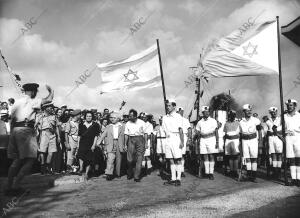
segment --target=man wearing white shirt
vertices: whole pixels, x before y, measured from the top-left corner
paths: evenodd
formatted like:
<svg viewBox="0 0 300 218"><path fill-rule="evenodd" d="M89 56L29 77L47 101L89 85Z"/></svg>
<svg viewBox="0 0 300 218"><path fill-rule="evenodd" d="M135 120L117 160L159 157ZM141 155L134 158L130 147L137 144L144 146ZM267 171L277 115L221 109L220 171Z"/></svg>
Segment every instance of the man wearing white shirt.
<svg viewBox="0 0 300 218"><path fill-rule="evenodd" d="M269 148L269 154L271 155L272 159L272 164L275 178L276 177L280 177L281 171L282 162L282 158L283 144L279 137L274 134L273 128L277 127L277 131L281 131L282 130L280 117L277 116L278 109L275 107L269 107L269 112L271 116L266 122L267 128L268 128L267 133Z"/></svg>
<svg viewBox="0 0 300 218"><path fill-rule="evenodd" d="M214 155L216 153L218 153L218 125L217 121L209 116L209 106L203 106L202 108L203 118L197 123L196 128L197 132L197 136L200 136L200 154L203 155L204 159L205 174L210 180L214 180L214 164L215 166Z"/></svg>
<svg viewBox="0 0 300 218"><path fill-rule="evenodd" d="M24 193L25 190L19 187L21 181L27 173L29 173L34 162L37 157L37 153L38 147L35 133L34 128L35 121L35 117L37 110L41 108L41 105L47 103L51 102L54 96L54 92L50 87L46 85L49 94L46 98L40 99L36 97L38 90L39 85L35 83L30 83L22 85L26 96L21 99L17 100L12 109L11 120L11 133L9 145L7 151L9 158L14 160L9 169L8 176L8 184L7 189L5 192L6 195L15 195L20 193ZM16 178L14 182L14 177Z"/></svg>
<svg viewBox="0 0 300 218"><path fill-rule="evenodd" d="M147 135L145 126L145 122L139 119L137 119L137 111L133 109L132 108L129 112L129 120L125 125L125 132L124 130L125 138L125 146L127 146L127 162L128 166L127 177L128 181L134 177L134 181L136 182L140 182L141 178L140 177L141 170L143 157L144 155L145 149L147 146ZM135 170L133 170L134 166L133 166L135 161Z"/></svg>
<svg viewBox="0 0 300 218"><path fill-rule="evenodd" d="M147 134L148 138L147 139L147 144L144 155L144 158L142 162L142 167L145 171L145 174L150 174L152 170L152 165L150 157L151 151L151 147L153 144L153 133L154 131L152 123L149 122L149 116L145 113L141 113L143 114L141 117L145 123L145 130ZM145 170L146 166L146 162L147 164L147 171Z"/></svg>
<svg viewBox="0 0 300 218"><path fill-rule="evenodd" d="M159 160L159 176L163 177L163 171L165 168L165 159L166 141L166 133L162 127L162 115L159 119L159 125L156 126L154 131L156 136L156 152L158 156Z"/></svg>
<svg viewBox="0 0 300 218"><path fill-rule="evenodd" d="M291 186L296 185L300 188L300 113L296 111L297 104L297 100L290 99L286 102L287 110L287 114L284 115L286 132L286 156L290 161L290 168L291 176L292 180L290 184Z"/></svg>
<svg viewBox="0 0 300 218"><path fill-rule="evenodd" d="M182 154L183 156L181 161L182 169L182 177L185 177L184 171L185 157L187 148L187 144L188 142L191 138L191 126L189 120L187 118L183 117L184 111L182 107L179 107L177 112L181 115L182 122L182 126L184 137L184 145L182 149Z"/></svg>
<svg viewBox="0 0 300 218"><path fill-rule="evenodd" d="M243 157L245 158L246 162L247 173L248 177L252 182L256 182L257 161L258 153L258 137L257 133L261 128L261 123L259 119L255 117L252 116L252 109L251 105L247 104L246 103L243 107L244 117L240 122L241 133L242 145Z"/></svg>
<svg viewBox="0 0 300 218"><path fill-rule="evenodd" d="M170 99L166 102L167 106L168 115L163 116L162 127L166 134L167 139L166 148L166 159L170 160L171 175L171 179L163 185L170 185L181 186L181 175L182 169L181 164L182 154L182 150L184 143L184 137L182 127L182 119L180 115L176 111L176 103L174 99Z"/></svg>

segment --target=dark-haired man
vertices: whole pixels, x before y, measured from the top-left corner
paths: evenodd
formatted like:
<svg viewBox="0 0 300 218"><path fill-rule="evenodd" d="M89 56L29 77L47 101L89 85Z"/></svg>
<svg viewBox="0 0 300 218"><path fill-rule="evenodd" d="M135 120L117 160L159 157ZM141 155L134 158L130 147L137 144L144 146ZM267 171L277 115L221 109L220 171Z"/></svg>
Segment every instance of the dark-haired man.
<svg viewBox="0 0 300 218"><path fill-rule="evenodd" d="M145 126L145 122L137 118L137 111L133 109L132 108L129 112L129 121L125 124L125 128L124 132L125 136L125 146L127 146L127 160L128 166L127 179L129 180L133 178L134 176L134 181L136 182L140 182L141 178L140 177L141 167L147 141L147 135ZM135 161L135 171L133 171L134 165L134 159Z"/></svg>
<svg viewBox="0 0 300 218"><path fill-rule="evenodd" d="M11 124L12 126L10 141L7 152L8 154L8 158L14 159L14 160L9 169L8 176L8 182L7 189L5 192L6 195L16 195L22 193L24 193L24 189L20 188L20 183L26 174L30 172L32 166L37 156L38 147L35 133L34 128L36 111L42 106L40 105L51 102L54 96L53 90L47 84L46 87L49 93L49 94L46 98L40 99L36 97L38 90L39 85L35 83L29 83L23 85L23 89L25 93L25 97L16 101L13 107L11 116L12 120ZM16 177L15 182L14 179L15 175Z"/></svg>

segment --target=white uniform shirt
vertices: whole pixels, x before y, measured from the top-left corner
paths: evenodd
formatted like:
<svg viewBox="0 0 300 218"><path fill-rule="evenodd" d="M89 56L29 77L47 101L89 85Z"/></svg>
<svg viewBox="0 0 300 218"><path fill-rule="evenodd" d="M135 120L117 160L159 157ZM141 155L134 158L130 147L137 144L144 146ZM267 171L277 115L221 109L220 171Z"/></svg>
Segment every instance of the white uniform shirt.
<svg viewBox="0 0 300 218"><path fill-rule="evenodd" d="M189 120L183 117L181 117L182 121L181 120L182 124L183 133L186 134L188 133L188 129L192 127L191 126Z"/></svg>
<svg viewBox="0 0 300 218"><path fill-rule="evenodd" d="M163 130L167 133L167 135L171 133L179 133L179 128L182 128L182 119L181 115L180 115L174 111L170 114L166 114L168 115L163 116L162 125Z"/></svg>
<svg viewBox="0 0 300 218"><path fill-rule="evenodd" d="M16 122L20 122L25 120L26 119L30 121L35 119L36 111L41 108L42 99L38 98L36 98L32 99L28 96L25 97L20 99L16 101L12 109L12 114L13 116L16 120Z"/></svg>
<svg viewBox="0 0 300 218"><path fill-rule="evenodd" d="M214 118L208 117L206 121L203 117L201 120L199 120L196 126L196 130L200 132L202 134L207 134L215 132L215 131L218 127L218 123L217 122Z"/></svg>
<svg viewBox="0 0 300 218"><path fill-rule="evenodd" d="M122 125L119 123L115 123L117 124L112 124L113 128L113 135L114 139L118 139L119 135L118 137L119 131L119 127Z"/></svg>
<svg viewBox="0 0 300 218"><path fill-rule="evenodd" d="M250 134L257 133L257 131L256 126L261 124L261 121L259 119L252 116L248 119L250 120L246 120L246 118L242 118L242 120L240 122L241 133L246 134Z"/></svg>
<svg viewBox="0 0 300 218"><path fill-rule="evenodd" d="M152 134L154 132L153 127L153 125L149 122L147 121L145 124L145 131L148 135L148 136Z"/></svg>
<svg viewBox="0 0 300 218"><path fill-rule="evenodd" d="M288 114L283 115L285 116L286 131L287 133L291 133L295 135L300 135L300 113L296 112L295 115L292 116Z"/></svg>
<svg viewBox="0 0 300 218"><path fill-rule="evenodd" d="M125 135L134 136L143 136L146 132L146 127L145 122L139 119L137 119L135 123L134 123L130 121L128 121L125 125L125 129L124 133Z"/></svg>
<svg viewBox="0 0 300 218"><path fill-rule="evenodd" d="M281 122L281 118L280 117L276 117L274 121L271 117L269 120L268 119L266 123L268 128L268 131L273 132L273 129L272 128L274 125L277 126L277 130L280 131L282 130Z"/></svg>

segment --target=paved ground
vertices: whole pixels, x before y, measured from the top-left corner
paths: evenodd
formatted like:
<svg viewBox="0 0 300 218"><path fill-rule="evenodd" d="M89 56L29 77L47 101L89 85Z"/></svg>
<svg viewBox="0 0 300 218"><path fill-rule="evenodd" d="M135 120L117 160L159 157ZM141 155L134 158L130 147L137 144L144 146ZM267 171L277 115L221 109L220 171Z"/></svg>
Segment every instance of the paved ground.
<svg viewBox="0 0 300 218"><path fill-rule="evenodd" d="M294 187L288 187L265 180L259 179L257 184L246 182L237 182L220 174L216 174L214 181L200 179L188 174L183 180L181 187L167 187L163 185L163 181L154 173L149 176L144 178L141 183L136 183L132 181L127 181L126 177L108 182L103 178L95 178L85 183L78 177L74 176L54 177L48 177L36 175L31 176L24 181L24 188L30 188L31 192L23 196L14 197L4 197L2 192L0 192L0 203L2 216L13 217L128 217L222 217L226 216L233 217L299 217L300 210L298 206L300 202L300 188ZM55 178L57 186L49 188L48 183ZM1 178L0 182L4 182Z"/></svg>

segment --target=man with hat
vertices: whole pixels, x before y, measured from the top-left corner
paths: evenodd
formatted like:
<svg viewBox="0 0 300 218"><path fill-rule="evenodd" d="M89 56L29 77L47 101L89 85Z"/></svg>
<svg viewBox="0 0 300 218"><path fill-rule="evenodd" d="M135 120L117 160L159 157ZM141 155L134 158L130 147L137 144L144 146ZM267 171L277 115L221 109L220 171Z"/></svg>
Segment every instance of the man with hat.
<svg viewBox="0 0 300 218"><path fill-rule="evenodd" d="M287 107L287 112L284 116L286 129L286 156L290 161L290 169L292 181L291 181L290 185L296 185L300 188L300 113L296 111L297 103L297 101L293 99L288 99L285 103ZM276 128L274 128L274 129L276 133Z"/></svg>
<svg viewBox="0 0 300 218"><path fill-rule="evenodd" d="M65 130L65 143L67 151L67 171L71 172L74 171L72 167L75 161L75 156L78 149L78 134L80 119L81 115L81 111L80 109L76 109L69 115L71 115L71 119L66 123Z"/></svg>
<svg viewBox="0 0 300 218"><path fill-rule="evenodd" d="M24 189L20 188L20 183L25 175L29 173L31 169L35 159L37 158L37 154L38 146L34 129L35 120L35 116L37 109L40 109L41 105L47 103L51 102L54 96L53 90L46 84L46 88L50 94L45 98L41 99L36 97L38 90L39 85L35 83L30 83L22 85L26 96L16 101L12 109L11 119L12 117L11 125L12 129L10 139L10 141L7 152L8 154L8 158L14 159L9 169L8 176L8 185L5 194L10 195L15 195L20 193L24 193ZM14 182L14 177L16 178Z"/></svg>
<svg viewBox="0 0 300 218"><path fill-rule="evenodd" d="M41 172L42 174L51 173L51 163L54 152L57 152L57 146L60 142L59 130L58 125L58 121L54 113L53 112L53 108L54 106L52 102L43 104L42 105L43 114L38 121L40 133L40 144L39 151L41 154Z"/></svg>
<svg viewBox="0 0 300 218"><path fill-rule="evenodd" d="M181 163L182 155L182 149L184 145L184 137L182 125L182 118L176 111L176 102L173 98L166 101L167 105L167 115L163 116L162 125L163 130L166 132L167 141L166 142L166 149L165 153L166 159L168 159L170 164L171 174L171 179L163 185L170 185L181 186L181 177L182 167Z"/></svg>
<svg viewBox="0 0 300 218"><path fill-rule="evenodd" d="M202 110L203 118L199 120L196 126L197 134L198 137L200 137L200 154L203 155L204 161L205 173L207 177L211 180L214 180L214 167L215 163L214 156L215 153L218 153L218 125L217 121L213 118L210 117L209 110L209 106L202 106Z"/></svg>
<svg viewBox="0 0 300 218"><path fill-rule="evenodd" d="M225 133L224 138L224 143L225 155L229 157L230 176L237 177L238 173L237 174L238 164L239 149L240 139L240 129L239 122L235 120L236 116L236 111L232 110L230 110L228 114L228 119L224 126L223 132Z"/></svg>
<svg viewBox="0 0 300 218"><path fill-rule="evenodd" d="M281 122L281 118L277 115L278 109L275 107L269 107L269 112L271 116L266 122L267 128L268 128L267 133L268 143L269 147L269 151L268 151L271 156L274 175L275 177L280 178L282 162L282 158L283 144L282 142L277 135L274 134L273 128L277 128L275 129L280 132L281 136L282 135L281 130L282 129Z"/></svg>
<svg viewBox="0 0 300 218"><path fill-rule="evenodd" d="M184 111L183 107L178 107L177 113L181 115L181 123L184 136L184 145L182 149L182 156L183 156L181 161L182 169L182 177L185 177L184 171L186 170L184 168L186 155L188 140L190 144L191 136L191 126L189 120L183 116L184 112Z"/></svg>
<svg viewBox="0 0 300 218"><path fill-rule="evenodd" d="M243 105L243 110L244 116L240 122L241 136L243 157L245 158L246 162L247 175L250 181L255 182L256 182L257 161L258 153L258 138L257 131L261 130L261 123L259 119L255 117L252 116L252 107L250 104L247 104Z"/></svg>

